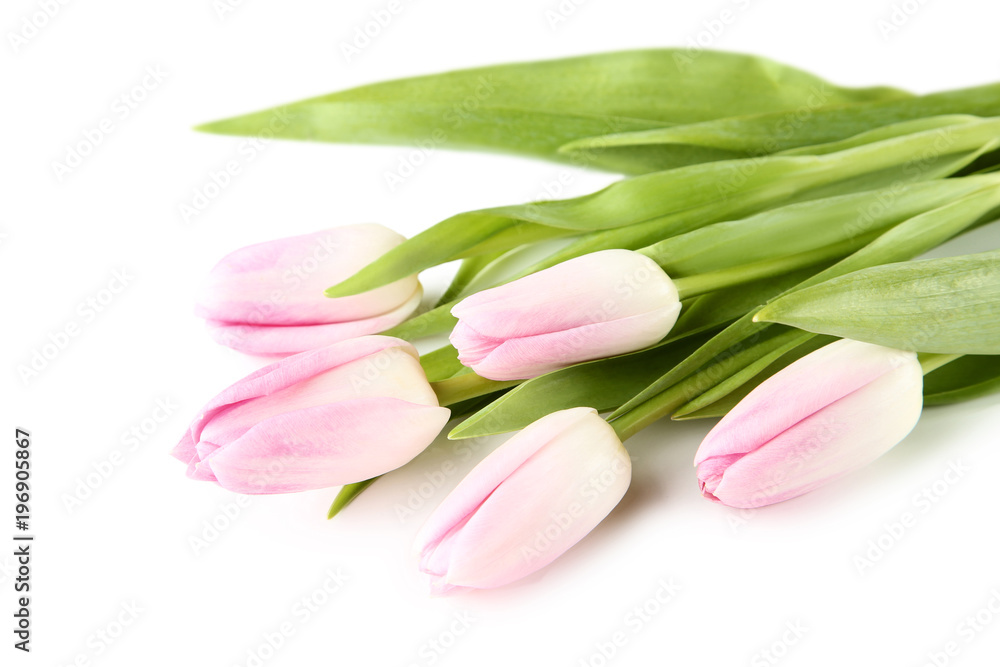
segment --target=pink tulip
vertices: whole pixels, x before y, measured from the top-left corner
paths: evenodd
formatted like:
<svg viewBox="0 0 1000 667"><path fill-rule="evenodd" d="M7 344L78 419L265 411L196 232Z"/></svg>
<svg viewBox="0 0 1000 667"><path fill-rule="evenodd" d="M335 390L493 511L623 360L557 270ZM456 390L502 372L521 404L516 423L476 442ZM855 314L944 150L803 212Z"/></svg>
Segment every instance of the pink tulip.
<svg viewBox="0 0 1000 667"><path fill-rule="evenodd" d="M602 251L579 257L504 285L474 294L453 307L452 312L459 320L451 336L451 342L459 351L459 360L485 378L497 380L527 379L580 362L622 354L644 348L659 341L670 331L680 312L678 293L672 281L654 261L636 252L618 249Z"/></svg>
<svg viewBox="0 0 1000 667"><path fill-rule="evenodd" d="M615 431L591 408L574 408L553 413L531 424L485 458L454 490L434 512L415 540L420 570L430 576L432 592L443 593L458 588L492 588L513 582L547 565L583 538L616 506L631 483L631 462Z"/></svg>
<svg viewBox="0 0 1000 667"><path fill-rule="evenodd" d="M707 498L737 508L754 508L794 498L873 461L903 439L918 421L922 407L922 370L915 354L850 340L841 340L826 346L798 360L760 384L715 426L699 447L695 460L700 487Z"/></svg>
<svg viewBox="0 0 1000 667"><path fill-rule="evenodd" d="M215 482L232 491L250 494L284 493L336 486L360 481L385 473L410 461L433 441L449 418L450 411L440 406L419 364L416 350L404 340L381 336L366 336L291 356L256 371L223 391L206 405L172 453L177 458L189 464L188 477Z"/></svg>
<svg viewBox="0 0 1000 667"><path fill-rule="evenodd" d="M324 289L349 277L405 240L401 235L378 224L359 224L261 243L240 249L228 255L213 268L196 307L196 314L208 321L210 335L219 343L247 353L267 355L286 355L385 330L403 322L418 306L423 292L416 275L358 295L331 299L324 296Z"/></svg>

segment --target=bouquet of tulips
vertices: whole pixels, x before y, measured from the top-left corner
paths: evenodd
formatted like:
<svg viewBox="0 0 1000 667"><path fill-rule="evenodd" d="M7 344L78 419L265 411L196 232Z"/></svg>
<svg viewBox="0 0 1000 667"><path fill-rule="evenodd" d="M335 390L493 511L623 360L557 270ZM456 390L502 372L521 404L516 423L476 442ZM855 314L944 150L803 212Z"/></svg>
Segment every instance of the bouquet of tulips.
<svg viewBox="0 0 1000 667"><path fill-rule="evenodd" d="M631 463L623 442L658 419L720 418L695 456L697 483L705 498L736 508L756 508L794 498L871 462L907 437L925 406L967 400L1000 388L1000 250L927 261L914 258L996 217L1000 203L1000 84L919 96L891 88L845 88L764 58L717 52L661 49L607 54L459 71L366 86L205 125L206 132L337 142L402 143L513 152L626 175L605 189L585 196L458 213L408 240L378 224L355 224L238 249L214 267L196 309L216 341L237 350L279 359L225 389L202 410L174 451L193 479L211 481L238 493L283 493L343 486L330 509L331 518L380 476L410 462L450 425L450 439L518 432L483 459L436 509L416 538L420 566L436 592L502 586L548 564L589 533L618 503L630 485ZM455 277L438 302L422 306L421 270L456 261ZM410 341L447 333L451 344L420 355Z"/></svg>

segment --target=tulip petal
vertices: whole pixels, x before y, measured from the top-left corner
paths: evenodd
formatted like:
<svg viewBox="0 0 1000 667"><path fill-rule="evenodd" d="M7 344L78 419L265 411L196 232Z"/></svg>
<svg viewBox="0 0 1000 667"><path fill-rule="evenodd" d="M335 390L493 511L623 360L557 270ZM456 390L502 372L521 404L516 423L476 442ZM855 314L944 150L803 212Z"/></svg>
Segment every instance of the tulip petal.
<svg viewBox="0 0 1000 667"><path fill-rule="evenodd" d="M654 310L618 319L581 326L574 329L506 340L484 355L479 354L486 347L485 343L473 348L475 356L470 358L461 344L471 338L465 330L451 342L462 351L460 362L471 367L481 376L495 380L529 379L576 363L628 353L655 344L666 336L677 320L681 307L679 302L674 301Z"/></svg>
<svg viewBox="0 0 1000 667"><path fill-rule="evenodd" d="M501 483L534 454L562 432L585 420L585 415L597 415L596 409L582 407L556 412L536 421L509 439L480 462L441 503L418 533L415 544L422 559L433 550L455 526L462 524Z"/></svg>
<svg viewBox="0 0 1000 667"><path fill-rule="evenodd" d="M699 448L695 458L695 466L711 458L751 452L828 405L856 391L897 368L915 361L915 354L851 340L840 340L811 353L780 371L754 389L715 426Z"/></svg>
<svg viewBox="0 0 1000 667"><path fill-rule="evenodd" d="M634 251L615 249L602 251L575 258L509 283L473 294L454 306L451 311L457 318L473 322L477 331L483 336L504 339L562 331L590 323L642 314L660 305L676 302L678 298L676 287L659 266L649 258ZM581 304L594 305L581 313Z"/></svg>
<svg viewBox="0 0 1000 667"><path fill-rule="evenodd" d="M406 320L419 306L423 290L419 287L408 300L397 308L386 313L365 319L325 324L303 325L254 325L208 320L210 336L218 343L244 353L263 355L290 355L354 338L384 331Z"/></svg>
<svg viewBox="0 0 1000 667"><path fill-rule="evenodd" d="M197 457L196 450L196 441L192 438L190 429L184 433L184 434L176 446L171 450L170 454L177 459L186 463Z"/></svg>
<svg viewBox="0 0 1000 667"><path fill-rule="evenodd" d="M416 544L420 558L420 569L431 577L432 590L439 594L458 588L490 588L510 583L547 565L590 532L618 503L630 483L631 463L614 430L590 408L577 408L547 415L513 437L487 457L469 474L438 508L418 535Z"/></svg>
<svg viewBox="0 0 1000 667"><path fill-rule="evenodd" d="M202 460L201 465L209 467L221 486L235 492L251 494L285 493L323 488L361 481L387 472L405 464L426 448L447 422L451 412L446 408L420 405L397 399L379 397L355 399L283 413L262 421L237 440L217 450ZM385 446L373 451L372 441L381 443Z"/></svg>
<svg viewBox="0 0 1000 667"><path fill-rule="evenodd" d="M451 549L451 564L446 579L449 584L463 587L492 588L513 582L549 564L587 535L621 500L631 481L631 466L627 455L619 445L617 452L597 443L607 434L595 433L596 420L580 423L560 436L558 445L553 443L537 452L528 464L515 471L487 498L458 535ZM613 437L612 428L605 426Z"/></svg>
<svg viewBox="0 0 1000 667"><path fill-rule="evenodd" d="M323 297L326 288L349 277L405 240L401 235L378 224L360 224L333 228L315 233L274 240L245 247L230 253L213 268L195 309L196 315L210 320L258 325L306 325L367 319L389 311L408 300L419 284L415 275L358 295L334 299Z"/></svg>
<svg viewBox="0 0 1000 667"><path fill-rule="evenodd" d="M203 407L199 417L194 420L178 447L183 452L200 440L203 428L221 411L230 406L261 396L272 394L329 369L393 348L399 348L415 358L419 355L410 343L397 338L382 336L367 336L306 352L283 359L261 368L225 389Z"/></svg>
<svg viewBox="0 0 1000 667"><path fill-rule="evenodd" d="M753 508L780 502L804 494L871 462L900 442L914 427L922 411L922 372L918 363L914 360L839 399L779 434L763 446L731 462L711 491L712 495L721 502L732 507ZM703 472L699 465L699 478Z"/></svg>

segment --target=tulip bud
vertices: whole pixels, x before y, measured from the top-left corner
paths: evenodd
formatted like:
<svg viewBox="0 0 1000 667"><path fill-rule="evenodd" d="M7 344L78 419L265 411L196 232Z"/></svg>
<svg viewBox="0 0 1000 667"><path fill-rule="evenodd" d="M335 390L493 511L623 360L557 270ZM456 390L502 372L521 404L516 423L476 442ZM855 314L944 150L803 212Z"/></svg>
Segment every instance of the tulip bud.
<svg viewBox="0 0 1000 667"><path fill-rule="evenodd" d="M207 319L211 336L219 343L244 352L266 355L287 355L386 330L405 320L419 305L422 289L415 275L358 295L332 299L323 296L326 288L345 279L404 241L404 237L378 224L358 224L256 244L230 253L212 269L195 309L197 315Z"/></svg>
<svg viewBox="0 0 1000 667"><path fill-rule="evenodd" d="M177 458L189 464L188 477L215 482L232 491L249 494L285 493L336 486L372 478L407 463L431 443L448 420L451 411L440 406L420 366L416 351L409 343L392 337L367 336L287 357L255 372L226 389L207 404L172 453Z"/></svg>
<svg viewBox="0 0 1000 667"><path fill-rule="evenodd" d="M797 497L849 472L866 465L900 442L914 428L922 409L922 370L915 354L851 340L840 340L809 354L762 382L723 418L703 441L694 459L700 486L705 497L736 508L755 508Z"/></svg>
<svg viewBox="0 0 1000 667"><path fill-rule="evenodd" d="M583 538L619 503L631 480L631 461L613 429L590 408L574 408L550 414L528 426L485 458L454 490L434 512L415 540L420 570L430 576L432 592L443 593L456 588L493 588L515 581L547 565Z"/></svg>
<svg viewBox="0 0 1000 667"><path fill-rule="evenodd" d="M453 307L452 312L459 320L450 339L459 352L459 360L484 377L495 380L527 379L580 362L622 354L644 348L661 340L673 327L681 308L676 287L663 270L648 257L633 251L617 249L602 251L579 257L504 285L474 294Z"/></svg>

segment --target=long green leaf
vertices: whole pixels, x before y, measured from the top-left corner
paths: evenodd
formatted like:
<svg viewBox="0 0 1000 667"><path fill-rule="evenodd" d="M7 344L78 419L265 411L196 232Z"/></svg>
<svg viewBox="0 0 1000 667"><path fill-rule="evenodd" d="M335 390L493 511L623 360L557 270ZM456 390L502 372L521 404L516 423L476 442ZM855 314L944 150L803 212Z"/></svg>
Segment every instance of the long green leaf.
<svg viewBox="0 0 1000 667"><path fill-rule="evenodd" d="M563 149L566 153L583 152L593 161L606 164L643 162L649 170L668 169L707 161L734 159L750 155L767 155L791 149L839 141L892 124L935 116L963 114L985 117L1000 116L1000 83L944 92L913 98L843 105L802 107L793 111L741 116L735 113L727 118L678 126L581 139L566 145Z"/></svg>
<svg viewBox="0 0 1000 667"><path fill-rule="evenodd" d="M978 254L885 265L860 270L784 296L770 303L756 315L756 320L781 323L801 329L869 342L900 349L937 353L991 355L1000 353L1000 250ZM995 205L1000 206L1000 196Z"/></svg>
<svg viewBox="0 0 1000 667"><path fill-rule="evenodd" d="M789 294L857 270L886 263L910 259L931 249L978 223L996 206L1000 188L994 187L985 188L960 200L917 216L894 227L852 255L785 292ZM663 393L717 357L732 354L763 333L766 328L775 325L765 322L756 322L754 317L759 309L754 309L714 337L689 357L667 372L615 411L611 418L616 419L647 406Z"/></svg>
<svg viewBox="0 0 1000 667"><path fill-rule="evenodd" d="M910 98L910 94L890 88L839 88L809 73L759 57L705 50L694 60L681 49L658 49L599 54L564 59L499 65L377 83L203 125L198 130L222 134L348 143L415 144L426 148L475 148L531 155L588 166L588 158L559 153L560 146L577 138L710 120L728 116L792 110L811 103L836 104ZM633 173L648 170L643 161L619 160L619 167Z"/></svg>
<svg viewBox="0 0 1000 667"><path fill-rule="evenodd" d="M684 420L706 418L715 418L723 416L765 380L802 357L836 340L835 338L826 336L810 336L804 341L797 340L783 349L777 350L756 362L737 377L730 378L688 403L676 409L671 415L671 419L680 421Z"/></svg>
<svg viewBox="0 0 1000 667"><path fill-rule="evenodd" d="M328 297L341 297L368 291L443 262L464 257L463 253L483 240L503 234L507 228L523 225L562 229L569 233L602 230L553 255L546 263L606 247L638 247L715 222L744 216L774 205L939 178L956 172L984 152L1000 145L1000 119L973 122L908 135L820 156L778 156L699 165L625 179L593 194L577 198L495 208L459 214L406 241L349 278L325 291ZM513 235L509 247L521 245L525 239ZM494 244L489 251L503 250Z"/></svg>
<svg viewBox="0 0 1000 667"><path fill-rule="evenodd" d="M434 308L383 332L382 335L397 337L405 340L412 341L427 336L431 336L451 330L457 322L457 318L450 314L450 309L457 302L448 302Z"/></svg>
<svg viewBox="0 0 1000 667"><path fill-rule="evenodd" d="M897 185L891 188L832 197L779 207L740 220L721 222L666 239L641 251L662 266L672 277L690 276L737 267L827 247L874 232L881 232L896 224L990 185L1000 184L1000 176L958 178Z"/></svg>
<svg viewBox="0 0 1000 667"><path fill-rule="evenodd" d="M355 483L348 484L343 486L329 508L327 518L331 519L346 507L378 478L374 478Z"/></svg>

